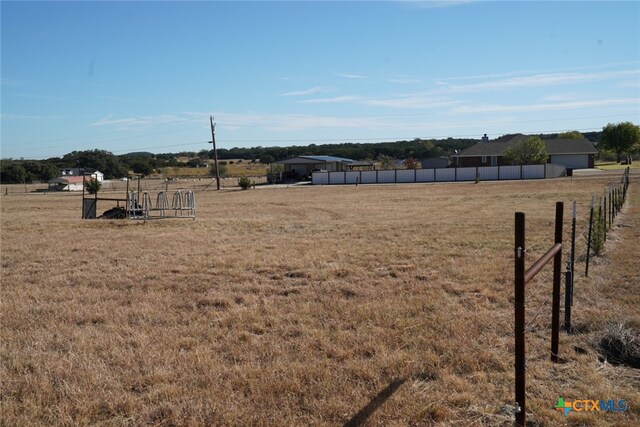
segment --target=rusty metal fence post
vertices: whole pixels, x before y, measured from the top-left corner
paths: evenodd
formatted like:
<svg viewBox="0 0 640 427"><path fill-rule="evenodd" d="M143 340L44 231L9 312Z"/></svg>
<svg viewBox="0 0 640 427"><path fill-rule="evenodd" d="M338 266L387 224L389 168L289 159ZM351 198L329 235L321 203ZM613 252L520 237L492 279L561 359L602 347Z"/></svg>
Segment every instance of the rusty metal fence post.
<svg viewBox="0 0 640 427"><path fill-rule="evenodd" d="M559 323L562 251L563 211L563 202L556 202L554 245L528 269L525 269L525 214L517 211L515 215L514 276L514 302L515 320L514 324L515 342L515 377L516 425L525 427L526 419L526 401L525 386L526 382L525 363L525 286L552 258L554 267L553 276L551 358L552 362L558 362Z"/></svg>
<svg viewBox="0 0 640 427"><path fill-rule="evenodd" d="M567 333L571 333L572 330L571 325L571 308L573 300L574 279L575 263L575 251L576 229L576 225L577 211L576 202L574 199L573 203L571 237L571 250L570 261L567 266L565 286L565 323L564 327Z"/></svg>
<svg viewBox="0 0 640 427"><path fill-rule="evenodd" d="M525 388L525 382L526 378L525 371L525 283L525 214L522 212L515 212L515 267L514 276L515 298L514 302L515 310L515 388L516 412L516 424L520 426L524 426L526 417Z"/></svg>
<svg viewBox="0 0 640 427"><path fill-rule="evenodd" d="M552 327L551 350L551 360L558 363L559 329L560 295L561 281L562 258L562 254L561 250L562 246L563 218L563 202L556 202L555 225L555 245L560 245L560 250L557 250L554 256L553 267L553 290L552 313Z"/></svg>

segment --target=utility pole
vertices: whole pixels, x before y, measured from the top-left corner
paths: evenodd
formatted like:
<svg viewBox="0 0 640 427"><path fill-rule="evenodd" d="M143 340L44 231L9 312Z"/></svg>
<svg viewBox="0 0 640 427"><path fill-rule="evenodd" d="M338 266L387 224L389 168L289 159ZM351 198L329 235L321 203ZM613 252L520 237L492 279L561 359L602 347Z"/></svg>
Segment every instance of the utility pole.
<svg viewBox="0 0 640 427"><path fill-rule="evenodd" d="M212 141L209 142L213 144L214 159L215 173L217 190L220 190L220 180L219 171L218 158L215 137L215 125L213 121L213 116L210 116L210 122L212 138Z"/></svg>

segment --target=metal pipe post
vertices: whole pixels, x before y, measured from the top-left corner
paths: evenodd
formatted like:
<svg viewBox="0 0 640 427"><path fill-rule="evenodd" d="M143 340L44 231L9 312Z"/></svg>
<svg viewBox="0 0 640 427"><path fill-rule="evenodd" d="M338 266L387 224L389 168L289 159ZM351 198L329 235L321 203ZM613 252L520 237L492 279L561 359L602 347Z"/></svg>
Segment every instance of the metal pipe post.
<svg viewBox="0 0 640 427"><path fill-rule="evenodd" d="M588 273L590 256L591 243L593 223L594 204L595 200L595 196L593 193L592 196L590 208L589 223L587 243L587 248L585 268L585 277L588 277Z"/></svg>
<svg viewBox="0 0 640 427"><path fill-rule="evenodd" d="M212 138L211 142L213 146L214 160L215 169L216 185L217 190L220 190L220 183L219 166L217 150L215 138L215 128L214 117L210 115L210 123Z"/></svg>
<svg viewBox="0 0 640 427"><path fill-rule="evenodd" d="M515 258L514 285L515 297L514 301L515 315L515 399L517 407L516 412L516 425L521 426L525 426L526 413L525 376L525 214L521 212L515 212Z"/></svg>
<svg viewBox="0 0 640 427"><path fill-rule="evenodd" d="M609 228L611 229L613 221L613 203L612 190L610 186L609 189Z"/></svg>
<svg viewBox="0 0 640 427"><path fill-rule="evenodd" d="M562 271L562 251L558 251L554 258L553 266L554 270L553 275L552 317L551 357L552 362L558 362L559 332L560 293ZM563 202L556 202L555 229L555 244L562 244L563 224Z"/></svg>
<svg viewBox="0 0 640 427"><path fill-rule="evenodd" d="M603 210L601 217L603 229L603 237L605 242L606 242L607 234L607 197L605 192L604 201L604 202L602 206Z"/></svg>
<svg viewBox="0 0 640 427"><path fill-rule="evenodd" d="M577 210L576 201L574 200L573 202L572 221L571 245L571 256L570 263L571 261L570 271L572 272L571 279L571 290L573 290L574 279L575 263L575 252L576 230ZM571 300L572 302L572 295L570 295Z"/></svg>

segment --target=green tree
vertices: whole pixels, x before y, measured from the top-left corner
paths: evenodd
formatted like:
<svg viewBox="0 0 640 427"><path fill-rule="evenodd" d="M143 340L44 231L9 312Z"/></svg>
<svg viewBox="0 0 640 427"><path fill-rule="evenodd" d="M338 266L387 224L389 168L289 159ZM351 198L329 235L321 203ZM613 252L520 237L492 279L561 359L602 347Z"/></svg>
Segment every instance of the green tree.
<svg viewBox="0 0 640 427"><path fill-rule="evenodd" d="M150 163L145 159L141 158L139 158L131 164L131 168L134 173L138 173L143 175L144 176L149 175L153 173L154 169Z"/></svg>
<svg viewBox="0 0 640 427"><path fill-rule="evenodd" d="M381 155L377 157L379 162L380 162L380 166L382 170L394 169L393 168L394 164L394 160L392 157L385 155Z"/></svg>
<svg viewBox="0 0 640 427"><path fill-rule="evenodd" d="M78 151L74 151L62 157L63 167L76 168L96 169L104 173L106 179L117 178L127 175L127 169L123 164L120 158L108 151L93 149L95 150Z"/></svg>
<svg viewBox="0 0 640 427"><path fill-rule="evenodd" d="M96 179L92 178L84 182L84 184L86 191L90 194L97 194L100 190L102 186L102 183Z"/></svg>
<svg viewBox="0 0 640 427"><path fill-rule="evenodd" d="M616 154L617 162L620 162L623 153L635 150L640 146L640 127L630 122L623 122L616 124L608 124L603 128L602 135L601 148L614 150Z"/></svg>
<svg viewBox="0 0 640 427"><path fill-rule="evenodd" d="M212 157L213 150L202 150L198 152L198 157L203 160L206 160Z"/></svg>
<svg viewBox="0 0 640 427"><path fill-rule="evenodd" d="M8 161L3 160L1 168L0 181L3 183L22 183L27 181L28 175L27 171L21 164L15 163Z"/></svg>
<svg viewBox="0 0 640 427"><path fill-rule="evenodd" d="M60 172L58 168L55 165L43 162L40 169L39 176L40 179L45 182L50 180L59 176Z"/></svg>
<svg viewBox="0 0 640 427"><path fill-rule="evenodd" d="M520 165L543 164L547 162L548 155L544 141L540 137L532 136L527 139L517 142L508 147L503 153L506 163L513 165Z"/></svg>
<svg viewBox="0 0 640 427"><path fill-rule="evenodd" d="M583 134L576 130L572 131L570 131L561 133L558 135L558 139L580 139L584 138Z"/></svg>
<svg viewBox="0 0 640 427"><path fill-rule="evenodd" d="M274 157L275 156L273 156L269 154L263 154L260 158L260 163L265 164L270 164L275 162L276 161Z"/></svg>

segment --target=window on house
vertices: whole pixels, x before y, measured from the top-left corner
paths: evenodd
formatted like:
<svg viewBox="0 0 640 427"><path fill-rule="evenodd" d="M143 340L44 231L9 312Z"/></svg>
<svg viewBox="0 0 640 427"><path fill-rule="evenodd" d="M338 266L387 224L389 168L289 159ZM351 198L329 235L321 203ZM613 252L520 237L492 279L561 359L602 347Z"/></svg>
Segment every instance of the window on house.
<svg viewBox="0 0 640 427"><path fill-rule="evenodd" d="M487 156L482 156L481 161L482 163L486 163L487 161Z"/></svg>

